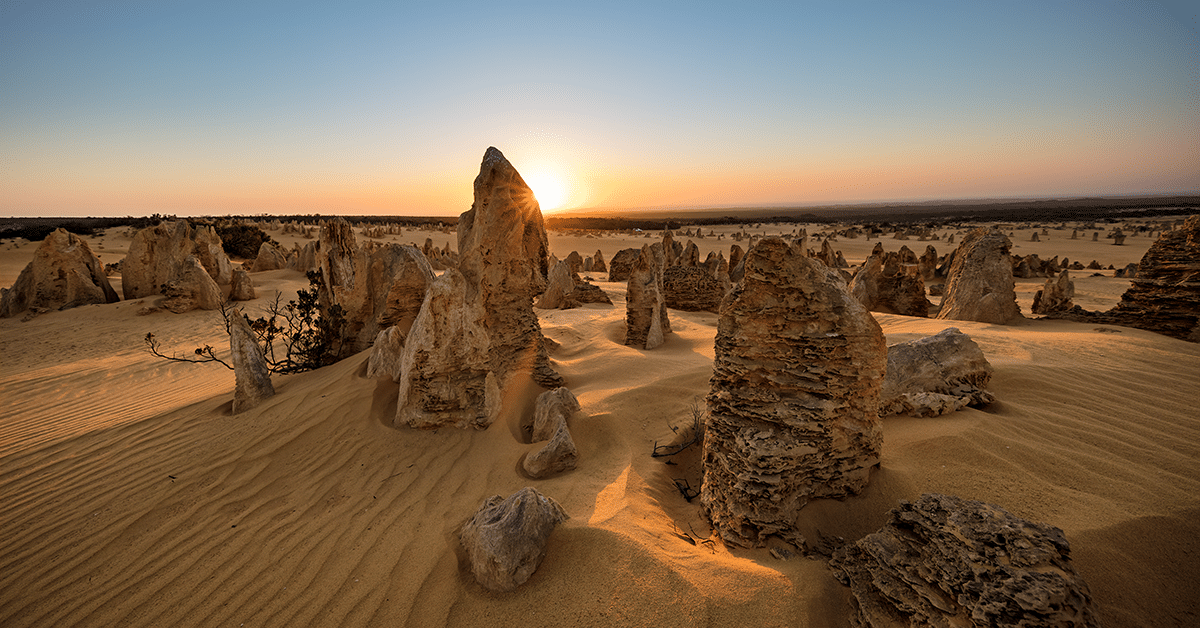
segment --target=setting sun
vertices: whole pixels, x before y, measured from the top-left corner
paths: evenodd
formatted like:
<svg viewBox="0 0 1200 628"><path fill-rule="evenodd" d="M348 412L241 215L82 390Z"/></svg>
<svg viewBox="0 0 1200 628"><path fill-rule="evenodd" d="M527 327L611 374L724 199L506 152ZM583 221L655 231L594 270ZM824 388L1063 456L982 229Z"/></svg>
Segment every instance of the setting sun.
<svg viewBox="0 0 1200 628"><path fill-rule="evenodd" d="M522 177L533 192L539 203L541 210L545 212L552 212L561 208L567 203L569 192L568 187L562 175L549 169L533 169L527 174L522 172Z"/></svg>

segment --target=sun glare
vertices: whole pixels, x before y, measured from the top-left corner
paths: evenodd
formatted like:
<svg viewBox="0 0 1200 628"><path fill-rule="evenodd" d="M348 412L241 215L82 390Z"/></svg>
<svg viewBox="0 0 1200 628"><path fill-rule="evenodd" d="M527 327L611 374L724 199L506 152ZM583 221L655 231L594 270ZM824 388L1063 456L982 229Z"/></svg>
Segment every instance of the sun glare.
<svg viewBox="0 0 1200 628"><path fill-rule="evenodd" d="M527 173L522 173L522 177L533 192L538 201L541 210L545 212L552 212L562 208L568 200L568 187L562 175L547 169L538 169Z"/></svg>

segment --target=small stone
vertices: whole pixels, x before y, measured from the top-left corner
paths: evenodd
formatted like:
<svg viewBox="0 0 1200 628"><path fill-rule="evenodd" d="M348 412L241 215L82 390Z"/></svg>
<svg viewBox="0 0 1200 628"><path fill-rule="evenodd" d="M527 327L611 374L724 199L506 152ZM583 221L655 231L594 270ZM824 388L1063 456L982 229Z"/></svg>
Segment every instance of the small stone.
<svg viewBox="0 0 1200 628"><path fill-rule="evenodd" d="M459 537L477 582L489 591L504 592L514 590L529 579L546 556L549 538L555 527L569 517L553 499L543 495L534 488L526 487L506 498L496 495L486 500L462 528Z"/></svg>

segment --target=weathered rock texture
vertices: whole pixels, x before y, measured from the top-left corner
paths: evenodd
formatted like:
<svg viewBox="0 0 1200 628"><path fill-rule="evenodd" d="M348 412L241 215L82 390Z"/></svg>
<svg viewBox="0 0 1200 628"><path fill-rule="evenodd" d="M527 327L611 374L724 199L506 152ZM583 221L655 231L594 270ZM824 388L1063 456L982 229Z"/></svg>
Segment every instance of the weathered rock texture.
<svg viewBox="0 0 1200 628"><path fill-rule="evenodd" d="M1020 317L1020 309L1016 302L1010 254L1011 243L1007 237L997 229L981 228L973 230L966 235L956 250L947 275L943 300L936 318L941 319L974 321L997 324L1009 324Z"/></svg>
<svg viewBox="0 0 1200 628"><path fill-rule="evenodd" d="M664 343L665 335L671 331L663 293L662 276L665 265L661 242L643 247L642 254L632 268L627 284L626 302L627 308L625 345L646 349L652 349Z"/></svg>
<svg viewBox="0 0 1200 628"><path fill-rule="evenodd" d="M107 277L103 265L84 240L60 228L47 236L35 251L33 259L22 271L13 285L0 299L0 317L13 317L31 308L50 310L64 309L94 303L112 303L120 300Z"/></svg>
<svg viewBox="0 0 1200 628"><path fill-rule="evenodd" d="M397 382L401 375L401 366L406 333L394 325L379 332L377 337L372 346L367 368L367 377L373 378L386 376Z"/></svg>
<svg viewBox="0 0 1200 628"><path fill-rule="evenodd" d="M211 310L219 309L223 302L221 290L195 256L189 255L177 269L174 278L168 281L161 291L166 298L161 302L160 306L175 313L183 313L194 309Z"/></svg>
<svg viewBox="0 0 1200 628"><path fill-rule="evenodd" d="M866 485L871 467L878 465L882 440L878 411L879 388L886 366L886 347L881 329L869 312L851 296L838 273L779 238L764 238L746 253L744 282L732 292L721 308L704 440L702 502L716 530L727 543L740 546L763 546L768 536L776 535L795 543L803 540L794 527L797 511L813 498L839 497L857 493Z"/></svg>
<svg viewBox="0 0 1200 628"><path fill-rule="evenodd" d="M464 428L487 429L496 418L501 402L498 382L490 368L489 339L483 309L478 300L468 298L468 285L462 274L449 268L430 286L420 311L405 340L401 360L397 411L393 425L429 429L445 426Z"/></svg>
<svg viewBox="0 0 1200 628"><path fill-rule="evenodd" d="M636 248L629 248L618 251L609 263L609 274L608 281L612 282L627 281L632 267L641 255L641 250Z"/></svg>
<svg viewBox="0 0 1200 628"><path fill-rule="evenodd" d="M531 437L531 442L538 442L548 440L552 437L557 424L560 419L565 422L571 415L582 410L578 400L570 390L564 387L541 393L535 403L535 412Z"/></svg>
<svg viewBox="0 0 1200 628"><path fill-rule="evenodd" d="M488 590L503 592L514 590L530 578L546 555L549 538L555 526L569 517L555 501L532 488L526 486L506 499L496 495L486 500L462 529L459 536L477 582Z"/></svg>
<svg viewBox="0 0 1200 628"><path fill-rule="evenodd" d="M1137 276L1114 308L1106 312L1091 312L1076 306L1068 311L1050 313L1051 317L1128 326L1143 329L1194 342L1200 342L1200 216L1193 216L1186 219L1181 228L1163 232L1143 257L1138 265Z"/></svg>
<svg viewBox="0 0 1200 628"><path fill-rule="evenodd" d="M241 311L231 313L230 322L230 346L235 375L235 390L232 408L232 413L236 414L257 406L264 400L273 396L275 392L270 377L270 371L255 335Z"/></svg>
<svg viewBox="0 0 1200 628"><path fill-rule="evenodd" d="M592 272L608 272L608 268L601 251L597 250L595 254L592 258L593 262L591 269Z"/></svg>
<svg viewBox="0 0 1200 628"><path fill-rule="evenodd" d="M1064 270L1055 278L1047 279L1043 288L1036 292L1031 309L1033 314L1045 315L1054 312L1070 310L1073 306L1072 299L1074 295L1074 285L1070 278L1068 270Z"/></svg>
<svg viewBox="0 0 1200 628"><path fill-rule="evenodd" d="M948 328L935 335L890 346L888 350L887 371L880 393L880 416L906 414L916 416L938 416L969 406L982 406L992 402L995 397L985 389L994 370L976 343L956 328Z"/></svg>
<svg viewBox="0 0 1200 628"><path fill-rule="evenodd" d="M926 626L987 626L1023 628L1098 627L1100 622L1087 585L1076 572L1070 558L1070 546L1060 528L1021 519L994 505L937 494L924 494L915 502L902 501L882 529L838 550L830 563L853 592L856 610L850 624L859 627Z"/></svg>
<svg viewBox="0 0 1200 628"><path fill-rule="evenodd" d="M532 299L545 290L548 267L547 237L538 203L517 171L494 146L486 151L474 184L474 202L471 209L461 215L458 224L459 268L471 289L471 296L481 302L486 318L485 325L490 334L490 368L503 382L516 372L527 372L542 386L550 388L562 385L563 379L550 366L538 320L532 309Z"/></svg>
<svg viewBox="0 0 1200 628"><path fill-rule="evenodd" d="M577 448L570 434L565 418L558 416L553 424L554 428L546 445L526 456L522 463L522 467L531 478L540 479L576 468L578 460Z"/></svg>
<svg viewBox="0 0 1200 628"><path fill-rule="evenodd" d="M704 311L717 312L726 289L712 272L702 266L687 266L682 265L665 268L662 275L663 296L666 307L686 311Z"/></svg>
<svg viewBox="0 0 1200 628"><path fill-rule="evenodd" d="M866 308L871 311L921 317L927 317L930 309L934 305L925 297L926 293L919 266L915 264L909 265L896 262L885 266L881 247L877 246L875 251L865 261L849 284L850 293Z"/></svg>
<svg viewBox="0 0 1200 628"><path fill-rule="evenodd" d="M569 261L563 260L554 265L550 271L546 290L536 302L536 307L542 309L568 309L579 307L580 303L570 298L575 288Z"/></svg>
<svg viewBox="0 0 1200 628"><path fill-rule="evenodd" d="M286 268L288 263L286 254L279 246L271 242L264 241L260 246L259 250L255 259L250 264L250 270L254 272L261 272L281 269Z"/></svg>
<svg viewBox="0 0 1200 628"><path fill-rule="evenodd" d="M158 295L166 283L176 277L189 256L195 256L208 274L219 287L228 286L232 280L232 267L222 247L220 238L211 226L192 227L187 221L178 220L143 229L136 234L131 242L128 253L122 263L122 293L126 300Z"/></svg>
<svg viewBox="0 0 1200 628"><path fill-rule="evenodd" d="M256 298L255 288L248 272L243 269L237 269L232 272L229 300L234 301L249 301Z"/></svg>
<svg viewBox="0 0 1200 628"><path fill-rule="evenodd" d="M327 313L335 305L341 307L346 323L345 334L349 341L342 354L356 353L369 347L381 330L394 325L407 332L424 301L427 288L434 278L433 271L424 254L414 246L393 244L367 248L358 246L352 228L343 218L322 222L317 255L323 281L318 293L322 311Z"/></svg>

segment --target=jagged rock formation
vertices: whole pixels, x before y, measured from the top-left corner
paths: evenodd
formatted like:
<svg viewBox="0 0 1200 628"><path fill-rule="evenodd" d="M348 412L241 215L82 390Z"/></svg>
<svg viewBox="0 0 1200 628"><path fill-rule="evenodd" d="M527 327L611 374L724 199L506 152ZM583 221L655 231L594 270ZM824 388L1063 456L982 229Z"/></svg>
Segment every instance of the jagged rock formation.
<svg viewBox="0 0 1200 628"><path fill-rule="evenodd" d="M925 286L920 273L919 265L900 264L898 256L884 254L880 245L876 245L875 249L858 270L849 284L849 291L864 307L871 311L921 317L927 317L932 304L926 297ZM884 264L885 259L891 263Z"/></svg>
<svg viewBox="0 0 1200 628"><path fill-rule="evenodd" d="M316 244L313 242L307 242L302 248L298 244L294 245L293 252L288 256L287 268L304 273L320 269L316 254Z"/></svg>
<svg viewBox="0 0 1200 628"><path fill-rule="evenodd" d="M532 307L532 299L545 290L548 267L547 238L539 206L531 191L516 170L500 151L492 147L487 150L474 183L474 202L471 209L460 216L458 227L459 268L471 289L471 294L482 303L490 336L491 369L502 382L517 372L529 372L537 383L548 388L562 386L563 378L550 367L539 323Z"/></svg>
<svg viewBox="0 0 1200 628"><path fill-rule="evenodd" d="M580 411L581 407L577 399L571 391L563 386L559 388L541 393L535 403L535 413L532 427L531 442L538 442L550 439L559 419L564 421L576 412Z"/></svg>
<svg viewBox="0 0 1200 628"><path fill-rule="evenodd" d="M60 228L47 236L36 250L32 261L26 265L11 288L5 291L0 299L0 317L9 318L30 309L55 310L96 303L112 303L120 300L108 279L103 265L84 240Z"/></svg>
<svg viewBox="0 0 1200 628"><path fill-rule="evenodd" d="M1136 278L1138 266L1137 264L1130 263L1121 269L1117 269L1113 277L1122 278Z"/></svg>
<svg viewBox="0 0 1200 628"><path fill-rule="evenodd" d="M969 406L983 406L994 401L994 396L985 389L990 380L993 370L982 351L975 342L956 328L948 328L934 335L888 347L887 370L880 392L880 416L900 414L916 416L938 416Z"/></svg>
<svg viewBox="0 0 1200 628"><path fill-rule="evenodd" d="M1032 306L1032 314L1045 315L1054 312L1070 310L1073 306L1072 299L1074 295L1074 285L1070 278L1068 270L1064 270L1055 278L1047 279L1043 288L1035 294Z"/></svg>
<svg viewBox="0 0 1200 628"><path fill-rule="evenodd" d="M665 265L662 244L657 243L644 247L640 257L631 270L627 285L626 303L627 307L625 345L646 349L652 349L662 344L665 339L665 334L670 332L670 325L663 293L662 276Z"/></svg>
<svg viewBox="0 0 1200 628"><path fill-rule="evenodd" d="M232 274L229 298L230 301L249 301L256 298L256 294L254 286L248 272L243 269L235 269Z"/></svg>
<svg viewBox="0 0 1200 628"><path fill-rule="evenodd" d="M696 267L699 263L699 252L698 247L693 241L689 240L685 246L682 253L679 258L678 264L689 267Z"/></svg>
<svg viewBox="0 0 1200 628"><path fill-rule="evenodd" d="M492 370L486 315L479 300L469 298L467 280L455 269L448 269L430 285L423 304L404 342L401 359L397 413L393 425L429 429L445 426L485 429L495 420L501 405L499 382Z"/></svg>
<svg viewBox="0 0 1200 628"><path fill-rule="evenodd" d="M566 419L561 414L555 414L552 422L553 428L546 445L527 455L522 462L522 468L532 479L540 479L576 468L578 461L578 455L576 446L570 434Z"/></svg>
<svg viewBox="0 0 1200 628"><path fill-rule="evenodd" d="M856 608L850 624L857 627L926 626L1007 626L1027 628L1098 627L1100 623L1087 585L1076 572L1070 558L1070 546L1060 528L1019 519L996 505L937 494L924 494L915 502L902 501L882 529L836 551L830 564L853 593Z"/></svg>
<svg viewBox="0 0 1200 628"><path fill-rule="evenodd" d="M925 252L918 258L918 264L920 275L923 281L927 282L935 278L937 269L938 255L936 249L931 245L927 245Z"/></svg>
<svg viewBox="0 0 1200 628"><path fill-rule="evenodd" d="M282 269L287 267L288 263L287 257L283 250L273 243L264 241L260 246L257 256L253 261L249 263L249 270L253 272L261 272Z"/></svg>
<svg viewBox="0 0 1200 628"><path fill-rule="evenodd" d="M232 408L232 413L236 414L253 408L266 399L272 397L275 393L270 377L270 371L254 333L241 312L237 311L230 316L230 346L235 375L235 390Z"/></svg>
<svg viewBox="0 0 1200 628"><path fill-rule="evenodd" d="M973 230L966 235L956 250L947 275L943 300L936 318L941 319L974 321L997 324L1009 324L1020 317L1020 310L1016 300L1010 253L1011 243L1007 237L997 229L989 229L981 227Z"/></svg>
<svg viewBox="0 0 1200 628"><path fill-rule="evenodd" d="M1162 232L1138 264L1137 276L1114 308L1104 313L1090 312L1076 306L1067 312L1053 313L1052 317L1120 325L1143 329L1194 342L1200 342L1200 215L1187 218L1181 228Z"/></svg>
<svg viewBox="0 0 1200 628"><path fill-rule="evenodd" d="M608 269L602 253L599 249L592 258L593 262L590 270L593 272L608 272Z"/></svg>
<svg viewBox="0 0 1200 628"><path fill-rule="evenodd" d="M163 288L162 293L166 297L159 306L177 314L196 309L209 310L219 309L224 301L220 289L194 255L189 255L177 269L174 277Z"/></svg>
<svg viewBox="0 0 1200 628"><path fill-rule="evenodd" d="M529 486L518 491L506 499L498 495L488 498L462 528L459 536L477 582L490 591L503 592L514 590L529 579L545 557L549 538L555 526L568 518L566 512L553 500Z"/></svg>
<svg viewBox="0 0 1200 628"><path fill-rule="evenodd" d="M399 381L401 374L401 367L403 356L403 350L407 334L399 328L393 325L379 332L372 346L367 368L367 377L372 378L386 376L395 381Z"/></svg>
<svg viewBox="0 0 1200 628"><path fill-rule="evenodd" d="M572 251L564 260L568 265L571 274L576 275L582 271L583 263L583 257L576 251Z"/></svg>
<svg viewBox="0 0 1200 628"><path fill-rule="evenodd" d="M579 302L569 297L575 291L575 283L572 278L569 261L565 260L557 263L550 270L547 287L536 303L536 307L542 309L568 309L579 307Z"/></svg>
<svg viewBox="0 0 1200 628"><path fill-rule="evenodd" d="M886 347L880 326L851 294L838 273L777 237L761 239L745 256L745 278L723 303L717 335L703 451L704 479L700 495L705 510L725 543L741 546L762 546L771 534L793 542L803 542L794 525L797 511L813 498L839 497L857 493L866 485L871 468L879 463L882 435L878 414L879 388L886 366Z"/></svg>
<svg viewBox="0 0 1200 628"><path fill-rule="evenodd" d="M686 311L704 311L717 312L725 292L725 287L706 267L681 265L665 268L662 276L663 296L666 307Z"/></svg>
<svg viewBox="0 0 1200 628"><path fill-rule="evenodd" d="M368 248L358 246L351 227L343 218L322 222L317 255L323 282L318 291L322 312L329 312L334 305L341 307L346 323L345 335L349 338L344 354L356 353L369 347L381 330L396 324L406 333L420 309L427 289L434 277L432 267L419 249L410 245L390 244Z"/></svg>
<svg viewBox="0 0 1200 628"><path fill-rule="evenodd" d="M122 262L122 293L126 300L158 295L166 283L176 277L189 256L194 256L217 285L221 287L228 286L232 280L232 267L221 245L221 241L213 227L201 225L194 228L185 219L172 222L164 222L138 231L131 242L128 254Z"/></svg>
<svg viewBox="0 0 1200 628"><path fill-rule="evenodd" d="M641 250L636 248L621 249L622 250L615 254L609 264L609 271L608 281L612 282L627 281L632 267L641 255Z"/></svg>

